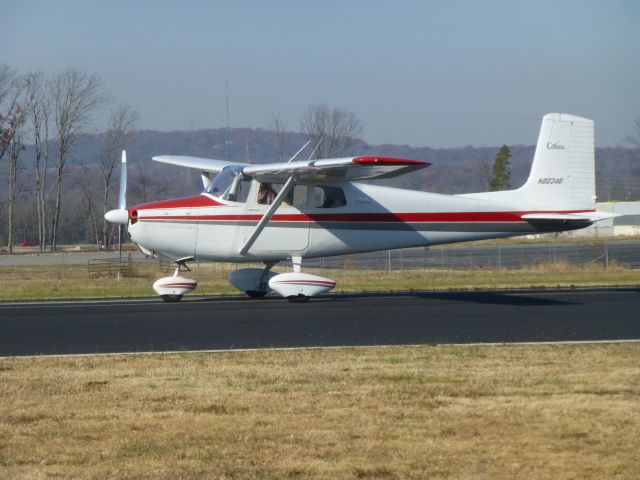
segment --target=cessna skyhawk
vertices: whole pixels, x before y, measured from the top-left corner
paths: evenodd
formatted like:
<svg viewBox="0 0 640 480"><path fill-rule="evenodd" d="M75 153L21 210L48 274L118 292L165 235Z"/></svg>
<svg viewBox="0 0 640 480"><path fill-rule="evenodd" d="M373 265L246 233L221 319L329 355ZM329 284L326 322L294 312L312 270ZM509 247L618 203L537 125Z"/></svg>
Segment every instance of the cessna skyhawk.
<svg viewBox="0 0 640 480"><path fill-rule="evenodd" d="M335 282L327 278L301 272L304 259L355 253L580 229L610 215L595 212L594 121L569 114L551 113L543 118L529 178L523 186L514 190L456 195L437 194L362 183L357 181L394 177L428 167L429 162L376 156L359 156L346 158L295 160L296 154L289 162L257 165L185 156L155 156L152 160L202 171L203 192L195 196L149 203L125 208L126 156L123 151L119 208L104 215L108 221L126 226L130 238L145 253L178 263L174 276L160 279L153 286L164 301L176 301L196 287L196 282L179 274L187 261L198 260L237 262L264 262L265 268L243 268L230 273L229 282L252 297L263 296L271 290L293 301L301 301L333 289ZM278 262L291 259L294 272L278 273L270 271Z"/></svg>

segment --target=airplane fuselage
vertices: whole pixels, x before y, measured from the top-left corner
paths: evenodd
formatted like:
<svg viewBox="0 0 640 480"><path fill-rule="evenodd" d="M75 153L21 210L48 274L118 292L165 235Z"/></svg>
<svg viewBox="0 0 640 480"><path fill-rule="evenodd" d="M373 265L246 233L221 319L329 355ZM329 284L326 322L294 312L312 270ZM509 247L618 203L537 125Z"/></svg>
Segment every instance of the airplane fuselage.
<svg viewBox="0 0 640 480"><path fill-rule="evenodd" d="M261 196L260 185L256 180L246 183L244 198L240 201L228 201L207 193L187 198L150 203L130 208L128 231L132 240L145 250L169 259L192 257L202 260L237 262L275 261L293 257L309 258L494 238L569 230L574 227L564 222L531 223L521 218L523 214L537 213L518 206L461 196L437 194L352 182L296 185L288 202L281 204L257 240L243 256L239 248L250 235L269 206ZM583 223L574 228L585 227ZM576 211L561 211L568 214Z"/></svg>

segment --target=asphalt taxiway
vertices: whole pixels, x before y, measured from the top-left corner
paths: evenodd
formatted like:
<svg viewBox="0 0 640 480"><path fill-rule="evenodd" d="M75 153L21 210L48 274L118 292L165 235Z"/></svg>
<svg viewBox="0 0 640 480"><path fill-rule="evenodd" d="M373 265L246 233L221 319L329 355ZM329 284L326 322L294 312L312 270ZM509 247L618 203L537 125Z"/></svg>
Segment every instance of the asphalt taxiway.
<svg viewBox="0 0 640 480"><path fill-rule="evenodd" d="M288 347L383 345L439 343L480 343L633 340L640 339L640 288L599 289L398 293L326 295L302 304L292 304L280 298L251 299L237 297L193 298L174 304L166 304L157 299L108 301L9 303L0 304L0 356L233 349Z"/></svg>

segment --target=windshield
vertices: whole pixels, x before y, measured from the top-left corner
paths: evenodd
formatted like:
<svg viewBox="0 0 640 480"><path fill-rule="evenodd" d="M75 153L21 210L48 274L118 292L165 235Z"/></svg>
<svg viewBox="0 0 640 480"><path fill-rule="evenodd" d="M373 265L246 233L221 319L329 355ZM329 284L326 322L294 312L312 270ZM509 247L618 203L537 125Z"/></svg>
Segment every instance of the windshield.
<svg viewBox="0 0 640 480"><path fill-rule="evenodd" d="M249 187L249 181L244 179L241 166L228 166L223 168L221 172L213 179L207 191L209 193L224 200L235 201L242 201L239 196L247 196L240 193Z"/></svg>

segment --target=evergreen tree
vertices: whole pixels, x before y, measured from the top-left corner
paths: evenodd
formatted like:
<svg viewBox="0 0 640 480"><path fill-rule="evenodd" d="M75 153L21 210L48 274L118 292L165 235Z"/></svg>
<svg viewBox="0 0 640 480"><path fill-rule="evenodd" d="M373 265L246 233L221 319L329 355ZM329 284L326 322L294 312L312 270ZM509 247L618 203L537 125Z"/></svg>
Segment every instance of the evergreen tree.
<svg viewBox="0 0 640 480"><path fill-rule="evenodd" d="M494 191L505 190L509 188L510 173L509 170L511 153L509 149L506 145L503 145L498 152L496 156L492 171L493 176L489 182L489 190Z"/></svg>

